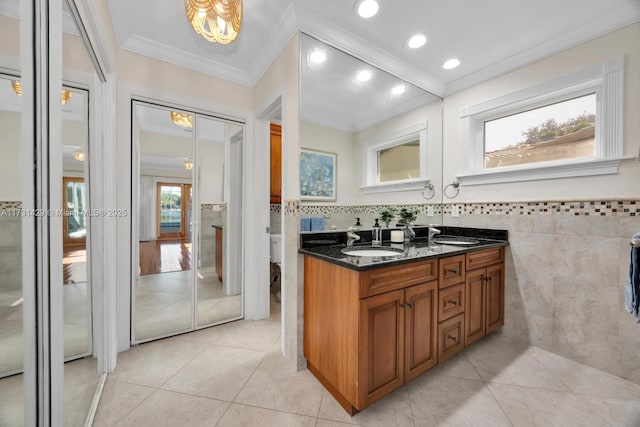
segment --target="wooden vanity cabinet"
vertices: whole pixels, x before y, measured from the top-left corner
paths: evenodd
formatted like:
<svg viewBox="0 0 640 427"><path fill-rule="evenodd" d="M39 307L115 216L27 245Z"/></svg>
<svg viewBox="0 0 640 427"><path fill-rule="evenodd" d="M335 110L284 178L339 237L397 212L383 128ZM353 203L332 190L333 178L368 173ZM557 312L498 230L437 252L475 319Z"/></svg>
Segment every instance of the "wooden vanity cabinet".
<svg viewBox="0 0 640 427"><path fill-rule="evenodd" d="M504 300L505 296L504 281L504 248L500 247L483 251L474 252L467 254L467 262L465 306L465 345L469 345L504 324Z"/></svg>

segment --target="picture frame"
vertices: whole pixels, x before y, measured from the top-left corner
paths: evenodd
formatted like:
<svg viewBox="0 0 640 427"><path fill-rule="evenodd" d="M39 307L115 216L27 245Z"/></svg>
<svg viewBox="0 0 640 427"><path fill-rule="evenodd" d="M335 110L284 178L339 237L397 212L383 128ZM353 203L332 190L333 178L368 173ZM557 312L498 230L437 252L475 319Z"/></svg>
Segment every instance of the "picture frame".
<svg viewBox="0 0 640 427"><path fill-rule="evenodd" d="M337 154L328 152L311 149L300 148L300 194L301 200L312 201L336 201L337 177L336 171L337 165Z"/></svg>

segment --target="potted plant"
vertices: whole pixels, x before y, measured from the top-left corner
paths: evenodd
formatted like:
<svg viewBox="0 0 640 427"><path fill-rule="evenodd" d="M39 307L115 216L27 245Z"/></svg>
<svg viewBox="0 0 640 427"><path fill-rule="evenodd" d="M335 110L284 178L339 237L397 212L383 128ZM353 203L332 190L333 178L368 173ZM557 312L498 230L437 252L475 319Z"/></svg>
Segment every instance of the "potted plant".
<svg viewBox="0 0 640 427"><path fill-rule="evenodd" d="M395 208L391 207L387 207L389 208L386 208L380 212L380 217L381 219L385 224L388 229L391 222L395 216L397 212Z"/></svg>
<svg viewBox="0 0 640 427"><path fill-rule="evenodd" d="M403 207L400 211L400 218L399 223L404 224L404 239L405 243L411 241L415 236L415 232L410 228L411 223L417 219L417 211L411 210Z"/></svg>

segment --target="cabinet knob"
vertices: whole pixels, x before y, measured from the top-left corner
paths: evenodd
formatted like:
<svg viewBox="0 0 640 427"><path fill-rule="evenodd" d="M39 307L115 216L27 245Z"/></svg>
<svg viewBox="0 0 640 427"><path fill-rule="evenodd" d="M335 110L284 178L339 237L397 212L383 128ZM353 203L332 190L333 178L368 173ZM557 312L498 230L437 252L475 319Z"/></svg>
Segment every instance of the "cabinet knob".
<svg viewBox="0 0 640 427"><path fill-rule="evenodd" d="M411 303L405 303L401 304L401 307L405 309L409 308L413 308L413 304Z"/></svg>

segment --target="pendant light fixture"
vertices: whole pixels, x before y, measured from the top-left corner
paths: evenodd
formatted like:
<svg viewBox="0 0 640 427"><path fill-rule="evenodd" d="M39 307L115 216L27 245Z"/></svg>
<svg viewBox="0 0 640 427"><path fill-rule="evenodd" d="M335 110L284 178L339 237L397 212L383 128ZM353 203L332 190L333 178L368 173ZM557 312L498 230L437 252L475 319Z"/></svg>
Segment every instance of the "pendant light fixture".
<svg viewBox="0 0 640 427"><path fill-rule="evenodd" d="M61 104L64 105L68 103L71 100L72 96L72 92L68 90L64 89L61 92ZM12 87L17 96L22 96L23 92L22 91L22 87L21 82L17 80L13 80L12 83Z"/></svg>
<svg viewBox="0 0 640 427"><path fill-rule="evenodd" d="M235 41L239 33L242 20L242 0L184 0L187 19L195 31L209 41L215 43L228 44Z"/></svg>
<svg viewBox="0 0 640 427"><path fill-rule="evenodd" d="M193 124L192 123L192 115L187 113L181 113L173 111L171 111L171 119L173 123L179 126L186 128L192 128Z"/></svg>

